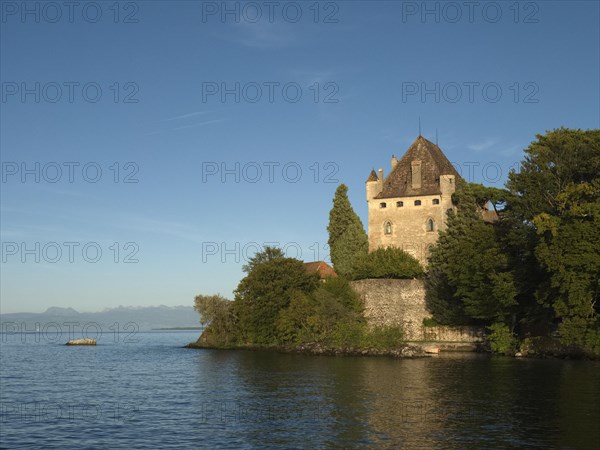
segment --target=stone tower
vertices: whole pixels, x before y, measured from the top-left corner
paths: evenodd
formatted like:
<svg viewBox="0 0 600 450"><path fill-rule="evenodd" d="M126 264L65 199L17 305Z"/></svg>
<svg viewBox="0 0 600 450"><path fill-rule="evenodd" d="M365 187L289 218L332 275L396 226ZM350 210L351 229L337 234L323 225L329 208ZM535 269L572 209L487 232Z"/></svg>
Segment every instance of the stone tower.
<svg viewBox="0 0 600 450"><path fill-rule="evenodd" d="M378 174L373 169L366 182L366 193L368 205L368 224L369 252L381 247L395 246L403 249L417 258L425 267L429 248L437 241L438 231L446 229L448 210L454 209L451 197L455 190L455 183L460 176L439 147L420 135L412 144L400 160L392 156L390 175L384 177L383 169L379 169Z"/></svg>

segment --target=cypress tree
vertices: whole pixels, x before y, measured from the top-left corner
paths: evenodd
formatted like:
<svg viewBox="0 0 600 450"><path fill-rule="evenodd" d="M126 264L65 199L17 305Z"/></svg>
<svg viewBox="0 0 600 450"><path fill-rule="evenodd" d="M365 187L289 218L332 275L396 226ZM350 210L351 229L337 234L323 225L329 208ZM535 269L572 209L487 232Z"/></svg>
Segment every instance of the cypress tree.
<svg viewBox="0 0 600 450"><path fill-rule="evenodd" d="M353 209L347 196L348 188L345 184L340 184L336 190L333 202L333 206L330 212L328 225L330 256L335 269L340 275L347 276L351 275L351 269L354 262L359 257L367 254L368 250L368 238L360 219Z"/></svg>

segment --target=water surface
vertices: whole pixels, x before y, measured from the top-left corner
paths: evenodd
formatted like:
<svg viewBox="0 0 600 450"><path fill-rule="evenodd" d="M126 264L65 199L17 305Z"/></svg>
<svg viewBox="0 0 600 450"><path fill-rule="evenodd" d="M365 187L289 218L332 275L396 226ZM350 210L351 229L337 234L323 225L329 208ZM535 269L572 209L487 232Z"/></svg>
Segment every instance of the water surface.
<svg viewBox="0 0 600 450"><path fill-rule="evenodd" d="M109 338L101 339L96 347L69 347L41 339L37 343L33 336L2 335L0 356L1 448L131 448L398 448L449 449L470 448L553 448L600 449L600 362L514 359L471 354L453 355L411 360L399 360L382 357L337 357L296 355L246 351L191 350L180 347L196 339L197 332L139 332L133 342Z"/></svg>

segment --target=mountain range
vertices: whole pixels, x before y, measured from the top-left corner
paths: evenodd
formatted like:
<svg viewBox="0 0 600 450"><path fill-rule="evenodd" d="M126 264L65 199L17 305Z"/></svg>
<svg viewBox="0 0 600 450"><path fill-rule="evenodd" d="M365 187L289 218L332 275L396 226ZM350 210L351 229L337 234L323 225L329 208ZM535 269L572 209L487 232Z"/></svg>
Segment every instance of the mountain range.
<svg viewBox="0 0 600 450"><path fill-rule="evenodd" d="M17 326L20 331L34 331L55 322L63 327L63 323L77 323L76 327L82 327L89 323L99 324L103 330L107 330L111 327L115 328L115 322L121 330L126 324L133 322L139 331L145 331L160 328L189 327L200 327L199 314L190 306L176 306L172 307L162 305L146 307L127 307L121 306L104 310L99 312L79 312L72 308L66 308L54 306L41 313L14 313L0 314L0 323L2 332Z"/></svg>

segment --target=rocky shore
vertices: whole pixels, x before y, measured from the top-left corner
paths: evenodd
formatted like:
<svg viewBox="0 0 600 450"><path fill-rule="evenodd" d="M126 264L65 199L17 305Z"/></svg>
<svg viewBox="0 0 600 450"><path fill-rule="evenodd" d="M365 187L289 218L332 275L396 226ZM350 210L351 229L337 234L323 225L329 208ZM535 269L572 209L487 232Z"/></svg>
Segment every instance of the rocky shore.
<svg viewBox="0 0 600 450"><path fill-rule="evenodd" d="M309 343L291 347L273 346L275 347L253 346L216 347L197 342L187 344L186 348L201 349L235 349L265 351L275 351L285 353L292 353L316 355L341 356L384 356L396 358L417 358L428 357L432 354L439 353L431 348L413 344L404 344L395 349L384 349L368 348L364 349L358 348L339 348L327 346L319 343Z"/></svg>

